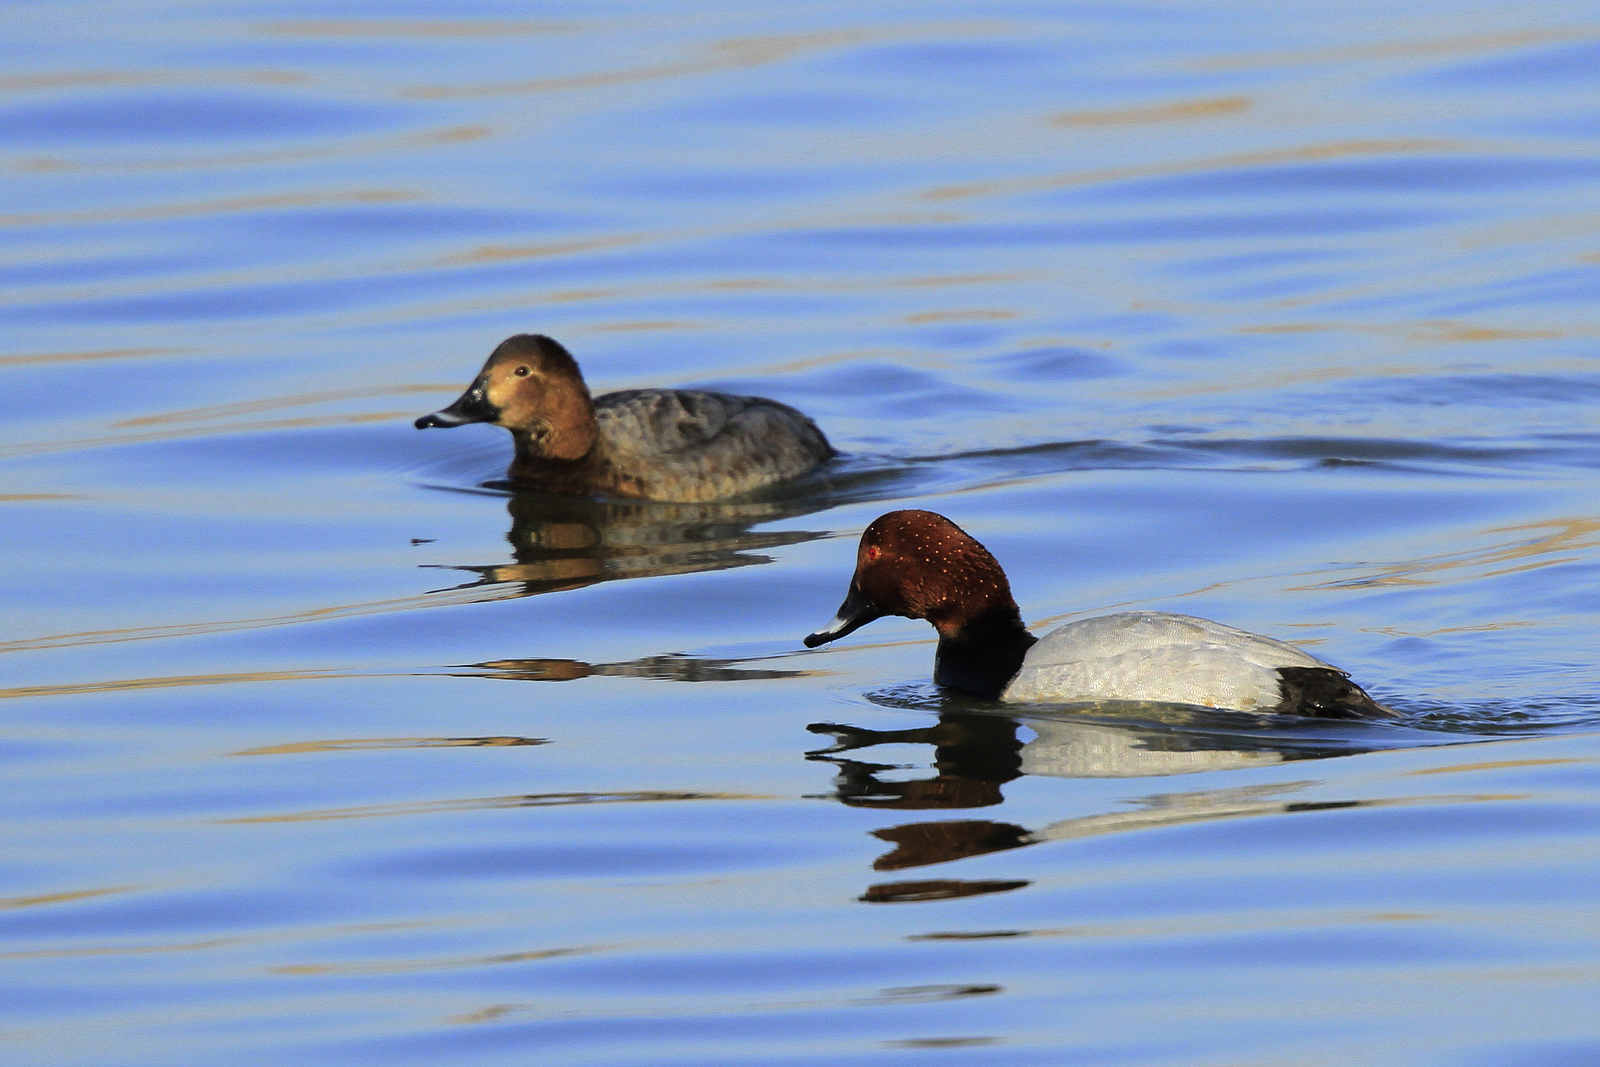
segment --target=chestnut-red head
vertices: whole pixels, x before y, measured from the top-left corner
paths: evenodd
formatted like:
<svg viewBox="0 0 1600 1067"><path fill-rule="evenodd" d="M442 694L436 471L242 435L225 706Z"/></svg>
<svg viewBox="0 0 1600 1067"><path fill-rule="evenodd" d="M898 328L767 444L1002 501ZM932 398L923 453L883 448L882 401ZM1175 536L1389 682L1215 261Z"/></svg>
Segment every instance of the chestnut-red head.
<svg viewBox="0 0 1600 1067"><path fill-rule="evenodd" d="M809 648L840 638L885 614L929 620L943 638L956 639L969 623L998 611L1014 619L1017 610L1007 579L999 564L984 546L943 515L923 510L900 510L884 514L872 522L863 533L858 547L856 567L846 598L832 622L804 639Z"/></svg>

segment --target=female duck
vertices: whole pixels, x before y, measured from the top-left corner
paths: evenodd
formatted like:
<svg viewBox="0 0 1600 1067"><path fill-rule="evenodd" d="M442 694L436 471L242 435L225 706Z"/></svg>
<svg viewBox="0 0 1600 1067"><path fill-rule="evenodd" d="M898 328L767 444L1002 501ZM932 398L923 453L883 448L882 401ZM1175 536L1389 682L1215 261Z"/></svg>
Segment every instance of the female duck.
<svg viewBox="0 0 1600 1067"><path fill-rule="evenodd" d="M886 614L928 620L939 633L934 681L988 699L1025 702L1133 700L1342 718L1393 716L1338 669L1286 643L1195 617L1152 612L1125 612L1068 623L1038 639L1026 630L1002 568L983 546L944 516L924 510L888 512L869 525L860 541L855 572L844 603L828 626L804 638L808 648L835 640Z"/></svg>
<svg viewBox="0 0 1600 1067"><path fill-rule="evenodd" d="M836 454L814 422L789 406L762 398L683 390L627 390L592 399L576 363L564 347L546 336L521 334L500 343L464 394L448 407L415 420L418 429L488 422L510 430L516 451L507 476L518 485L559 493L596 494L687 502L705 501L738 495L804 474Z"/></svg>

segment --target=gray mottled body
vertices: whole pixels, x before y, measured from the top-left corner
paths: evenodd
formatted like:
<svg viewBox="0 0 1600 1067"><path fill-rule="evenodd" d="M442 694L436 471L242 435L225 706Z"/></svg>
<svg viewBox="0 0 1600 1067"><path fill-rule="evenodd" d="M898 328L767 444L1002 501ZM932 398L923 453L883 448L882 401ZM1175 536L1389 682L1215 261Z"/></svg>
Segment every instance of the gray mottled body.
<svg viewBox="0 0 1600 1067"><path fill-rule="evenodd" d="M704 501L740 495L808 472L835 453L813 421L789 406L763 398L684 390L627 390L599 396L593 404L599 439L595 450L607 469L604 477L612 491L659 500Z"/></svg>

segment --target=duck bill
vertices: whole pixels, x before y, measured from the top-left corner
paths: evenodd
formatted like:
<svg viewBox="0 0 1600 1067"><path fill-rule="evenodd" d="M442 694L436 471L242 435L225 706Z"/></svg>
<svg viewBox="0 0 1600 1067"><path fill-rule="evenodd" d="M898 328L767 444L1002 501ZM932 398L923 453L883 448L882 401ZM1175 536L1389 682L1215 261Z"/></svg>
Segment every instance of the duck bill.
<svg viewBox="0 0 1600 1067"><path fill-rule="evenodd" d="M500 413L497 407L488 400L485 382L477 380L454 402L445 408L418 418L414 424L417 429L438 428L449 428L472 423L497 421Z"/></svg>
<svg viewBox="0 0 1600 1067"><path fill-rule="evenodd" d="M814 648L843 637L886 614L883 610L859 589L853 584L834 618L823 628L803 638L805 647Z"/></svg>

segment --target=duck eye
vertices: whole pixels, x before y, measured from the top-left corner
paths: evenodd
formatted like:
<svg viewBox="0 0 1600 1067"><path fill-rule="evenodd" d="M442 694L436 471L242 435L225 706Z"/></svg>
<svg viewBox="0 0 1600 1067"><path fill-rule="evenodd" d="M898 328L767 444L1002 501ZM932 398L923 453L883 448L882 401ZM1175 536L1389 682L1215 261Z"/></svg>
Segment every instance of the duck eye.
<svg viewBox="0 0 1600 1067"><path fill-rule="evenodd" d="M520 365L515 368L514 374L518 377L526 377L529 375L530 371L529 367L525 365Z"/></svg>
<svg viewBox="0 0 1600 1067"><path fill-rule="evenodd" d="M875 561L881 556L881 549L876 545L869 545L866 551L866 557L868 561Z"/></svg>

